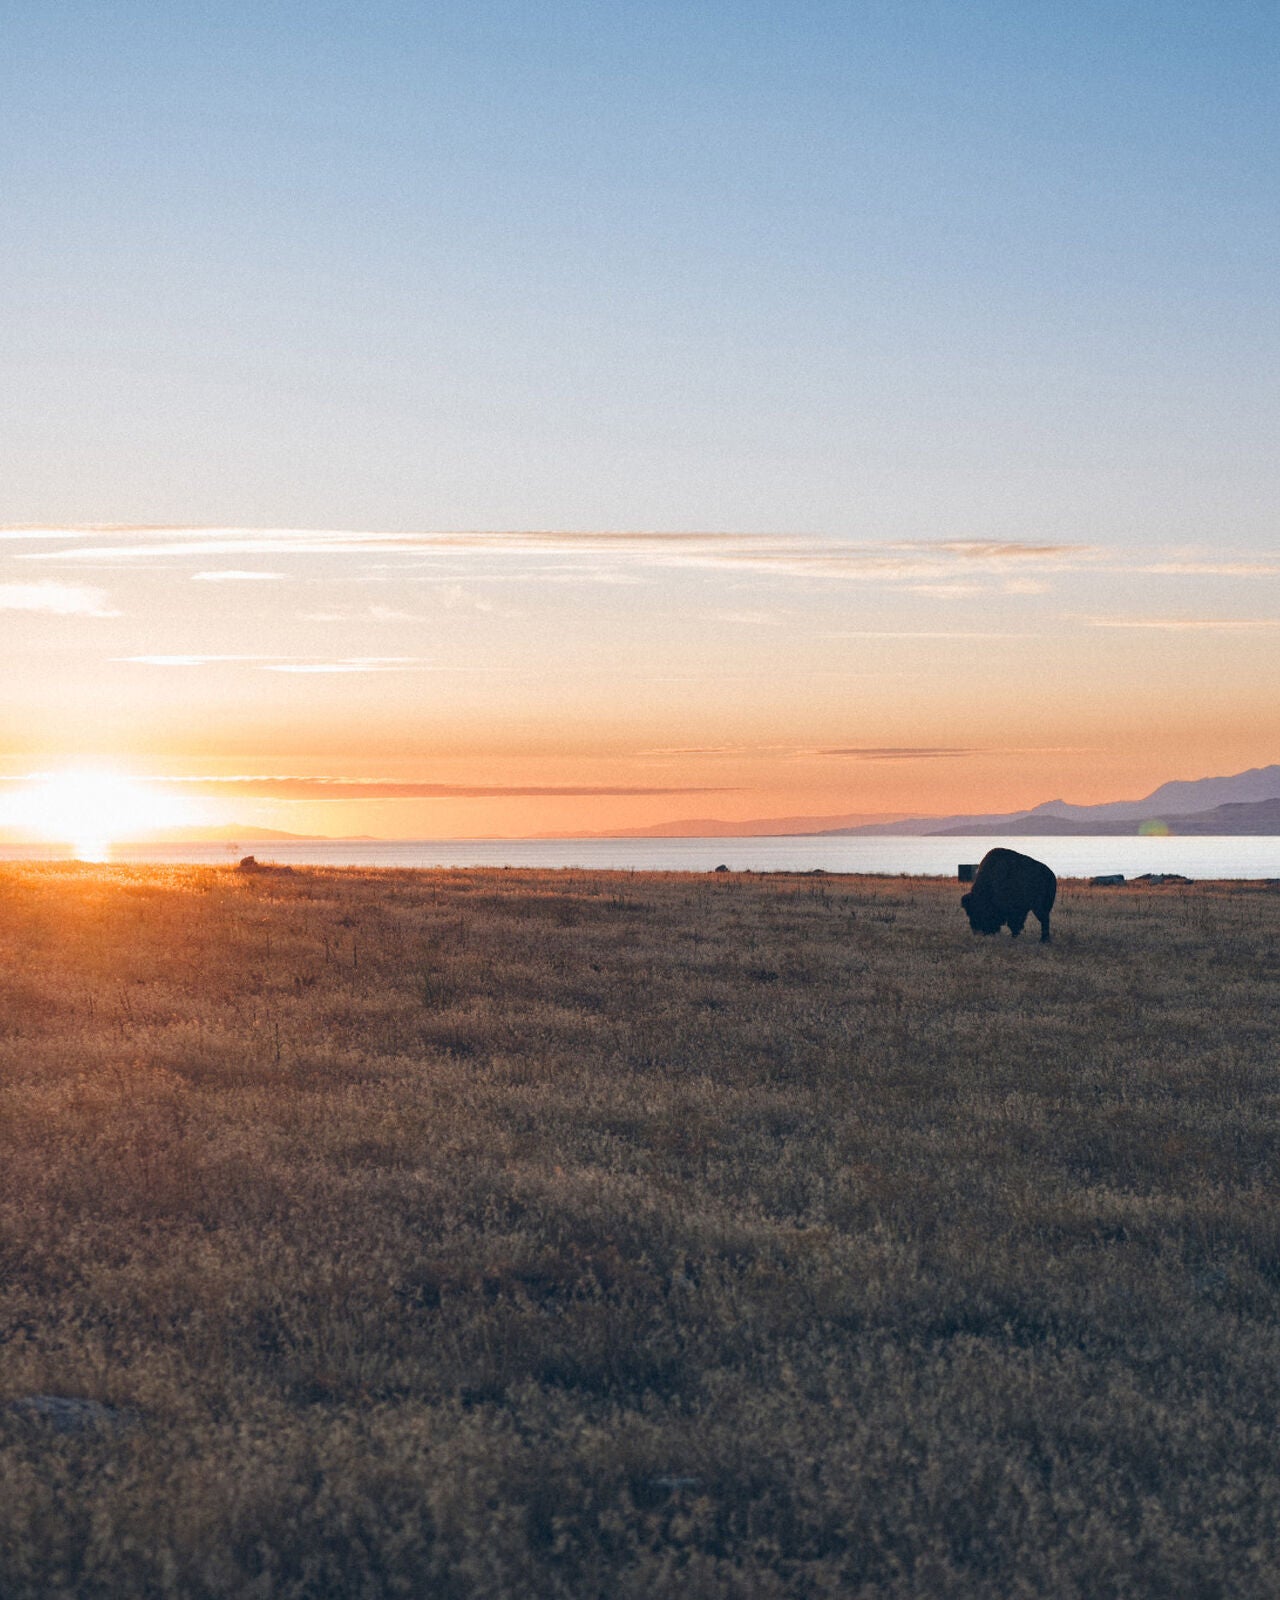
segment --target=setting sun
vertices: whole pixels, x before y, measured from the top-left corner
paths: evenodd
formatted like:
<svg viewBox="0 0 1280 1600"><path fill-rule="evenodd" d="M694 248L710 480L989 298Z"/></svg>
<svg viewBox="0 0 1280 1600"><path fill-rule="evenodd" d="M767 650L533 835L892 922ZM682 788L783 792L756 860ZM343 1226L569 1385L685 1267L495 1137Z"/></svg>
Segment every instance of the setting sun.
<svg viewBox="0 0 1280 1600"><path fill-rule="evenodd" d="M74 768L37 777L6 801L2 820L50 842L70 844L78 860L104 861L113 842L146 836L156 830L186 825L198 820L196 807L145 782L108 768Z"/></svg>

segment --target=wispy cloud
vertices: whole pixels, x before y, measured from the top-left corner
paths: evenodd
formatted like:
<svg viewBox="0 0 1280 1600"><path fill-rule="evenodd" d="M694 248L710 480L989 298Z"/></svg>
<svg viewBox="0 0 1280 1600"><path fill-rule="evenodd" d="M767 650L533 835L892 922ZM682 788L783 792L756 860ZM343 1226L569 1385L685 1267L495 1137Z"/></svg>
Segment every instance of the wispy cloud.
<svg viewBox="0 0 1280 1600"><path fill-rule="evenodd" d="M1033 636L1027 633L1003 631L945 630L839 630L825 632L820 636L826 639L1023 639Z"/></svg>
<svg viewBox="0 0 1280 1600"><path fill-rule="evenodd" d="M115 658L126 663L164 668L187 668L226 663L249 664L267 671L290 673L357 673L405 670L425 663L418 657L354 657L335 659L246 654L147 654Z"/></svg>
<svg viewBox="0 0 1280 1600"><path fill-rule="evenodd" d="M368 608L367 615L371 620L382 622L425 622L430 620L425 614L412 612L397 608L383 605L372 605Z"/></svg>
<svg viewBox="0 0 1280 1600"><path fill-rule="evenodd" d="M1184 559L1164 560L1131 567L1127 570L1139 573L1176 576L1222 576L1235 577L1280 576L1280 557L1255 559Z"/></svg>
<svg viewBox="0 0 1280 1600"><path fill-rule="evenodd" d="M472 611L483 614L489 614L499 617L512 618L524 615L520 610L506 606L490 598L475 594L459 583L439 585L435 592L437 600L447 609L454 611Z"/></svg>
<svg viewBox="0 0 1280 1600"><path fill-rule="evenodd" d="M727 624L749 626L780 626L784 619L776 613L762 610L739 609L714 609L704 614L708 620Z"/></svg>
<svg viewBox="0 0 1280 1600"><path fill-rule="evenodd" d="M287 580L287 574L281 572L238 569L215 569L200 571L192 574L192 581L218 582L270 582Z"/></svg>
<svg viewBox="0 0 1280 1600"><path fill-rule="evenodd" d="M303 674L332 674L392 672L405 670L419 663L420 657L353 657L336 660L299 662L287 661L271 662L266 665L264 670L280 673Z"/></svg>
<svg viewBox="0 0 1280 1600"><path fill-rule="evenodd" d="M1280 618L1171 617L1159 618L1117 617L1101 617L1091 616L1081 618L1085 625L1096 628L1138 630L1183 631L1251 631L1272 629L1280 626Z"/></svg>
<svg viewBox="0 0 1280 1600"><path fill-rule="evenodd" d="M46 540L65 540L85 537L88 530L74 527L64 528L33 526L12 525L0 528L0 541L15 542Z"/></svg>
<svg viewBox="0 0 1280 1600"><path fill-rule="evenodd" d="M977 583L961 582L938 583L915 583L907 585L909 592L923 594L939 598L967 598L973 595L986 592L985 586Z"/></svg>
<svg viewBox="0 0 1280 1600"><path fill-rule="evenodd" d="M738 758L743 756L788 755L797 753L795 747L788 745L744 744L665 746L640 749L633 753L639 758L670 758L695 756L699 757Z"/></svg>
<svg viewBox="0 0 1280 1600"><path fill-rule="evenodd" d="M379 604L361 608L347 607L298 613L299 620L328 624L353 624L371 621L383 623L407 622L424 623L436 620L427 614Z"/></svg>
<svg viewBox="0 0 1280 1600"><path fill-rule="evenodd" d="M0 611L32 612L66 616L82 616L102 618L120 616L120 612L110 607L106 593L98 588L49 581L30 583L0 583Z"/></svg>
<svg viewBox="0 0 1280 1600"><path fill-rule="evenodd" d="M633 531L565 533L545 531L384 532L352 530L194 528L82 530L73 546L24 552L21 559L66 562L90 562L255 555L485 554L494 557L575 558L597 568L603 564L696 567L728 567L801 577L895 583L947 578L958 569L977 568L994 574L1017 567L1074 565L1094 559L1096 551L1083 544L998 540L971 540L854 542L815 537L704 532Z"/></svg>
<svg viewBox="0 0 1280 1600"><path fill-rule="evenodd" d="M1028 593L1043 573L1086 570L1174 576L1280 577L1280 554L1106 550L1084 542L1030 539L852 540L817 535L745 534L726 531L376 530L97 525L77 527L11 527L0 530L0 540L39 547L14 552L17 559L70 563L143 562L253 556L361 556L384 572L435 571L437 558L479 556L534 559L544 581L634 581L635 567L703 566L875 583L940 585L939 593L957 582L994 582L1009 593Z"/></svg>
<svg viewBox="0 0 1280 1600"><path fill-rule="evenodd" d="M844 747L820 749L814 753L822 756L842 757L865 761L898 761L955 758L971 756L983 753L973 749L946 747Z"/></svg>

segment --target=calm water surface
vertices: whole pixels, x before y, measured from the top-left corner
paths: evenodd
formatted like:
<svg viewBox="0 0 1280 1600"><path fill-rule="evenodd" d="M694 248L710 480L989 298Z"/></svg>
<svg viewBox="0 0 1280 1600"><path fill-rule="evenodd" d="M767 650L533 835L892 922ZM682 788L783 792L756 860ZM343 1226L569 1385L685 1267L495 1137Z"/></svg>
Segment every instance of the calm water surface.
<svg viewBox="0 0 1280 1600"><path fill-rule="evenodd" d="M508 840L367 842L319 841L300 843L114 847L109 859L118 863L231 864L250 850L260 860L299 865L392 868L492 866L705 872L722 863L736 871L806 871L820 868L831 872L954 876L959 862L976 862L994 845L1005 844L1045 860L1062 878L1117 872L1132 878L1144 873L1180 873L1192 878L1280 879L1280 837L842 838L797 836L764 838L512 841ZM45 847L0 847L0 860L48 860L60 854Z"/></svg>

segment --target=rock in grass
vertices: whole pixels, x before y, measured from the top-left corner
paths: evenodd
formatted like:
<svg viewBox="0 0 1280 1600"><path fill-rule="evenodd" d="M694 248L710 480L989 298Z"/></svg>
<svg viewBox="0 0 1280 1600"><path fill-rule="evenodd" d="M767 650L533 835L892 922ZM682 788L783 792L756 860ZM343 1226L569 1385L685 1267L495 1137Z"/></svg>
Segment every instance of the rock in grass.
<svg viewBox="0 0 1280 1600"><path fill-rule="evenodd" d="M113 1406L88 1398L41 1394L36 1394L17 1398L9 1402L7 1409L26 1421L46 1427L53 1432L71 1434L96 1429L118 1431L134 1425L141 1419L138 1412L131 1408Z"/></svg>

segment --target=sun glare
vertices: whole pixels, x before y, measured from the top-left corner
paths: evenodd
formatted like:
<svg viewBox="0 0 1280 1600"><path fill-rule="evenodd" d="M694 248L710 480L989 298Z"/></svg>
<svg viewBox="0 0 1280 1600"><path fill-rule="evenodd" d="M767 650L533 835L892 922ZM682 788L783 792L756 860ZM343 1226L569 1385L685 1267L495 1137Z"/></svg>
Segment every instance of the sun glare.
<svg viewBox="0 0 1280 1600"><path fill-rule="evenodd" d="M145 837L159 830L191 824L199 819L193 804L142 780L109 769L79 768L43 775L14 794L5 806L2 820L50 843L69 844L78 860L106 861L112 843Z"/></svg>

